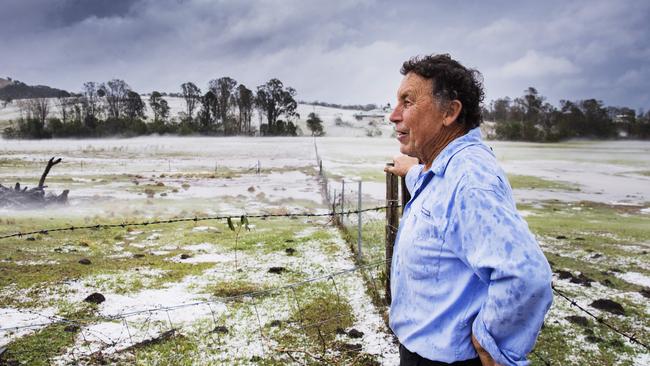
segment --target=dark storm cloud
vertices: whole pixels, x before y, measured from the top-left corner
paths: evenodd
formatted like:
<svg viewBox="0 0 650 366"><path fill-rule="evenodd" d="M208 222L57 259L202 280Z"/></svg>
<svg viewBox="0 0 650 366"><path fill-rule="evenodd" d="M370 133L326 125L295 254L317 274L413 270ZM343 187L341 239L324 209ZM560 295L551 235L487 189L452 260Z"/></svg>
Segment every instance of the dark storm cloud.
<svg viewBox="0 0 650 366"><path fill-rule="evenodd" d="M2 2L2 12L0 12L0 28L4 34L11 32L15 34L27 31L45 31L61 27L69 26L91 17L102 18L120 16L125 16L138 0L26 0L22 1L8 1Z"/></svg>
<svg viewBox="0 0 650 366"><path fill-rule="evenodd" d="M447 52L483 72L489 99L507 95L517 97L529 86L534 86L554 104L560 99L599 98L608 104L650 108L650 95L646 87L650 77L650 44L647 23L650 5L642 1L613 2L609 1L527 3L430 1L396 2L363 0L318 2L314 1L143 0L123 1L31 0L7 2L0 12L0 50L6 51L0 59L0 72L27 82L48 84L78 91L84 81L123 78L137 90L147 92L156 89L175 92L183 81L193 81L202 87L212 78L229 75L253 88L275 76L298 90L300 98L349 103L390 102L400 78L398 71L402 60L417 54Z"/></svg>
<svg viewBox="0 0 650 366"><path fill-rule="evenodd" d="M52 8L49 14L53 19L55 25L66 26L77 23L91 17L101 18L126 16L137 0L67 0L63 1L52 1Z"/></svg>

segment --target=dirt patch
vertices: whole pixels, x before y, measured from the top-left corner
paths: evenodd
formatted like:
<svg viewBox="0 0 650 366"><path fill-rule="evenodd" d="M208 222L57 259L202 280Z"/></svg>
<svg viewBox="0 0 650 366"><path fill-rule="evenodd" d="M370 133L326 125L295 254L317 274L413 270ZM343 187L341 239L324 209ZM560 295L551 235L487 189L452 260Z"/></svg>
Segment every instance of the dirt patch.
<svg viewBox="0 0 650 366"><path fill-rule="evenodd" d="M84 301L85 302L96 304L99 304L105 301L106 300L104 296L102 294L95 292L85 298Z"/></svg>
<svg viewBox="0 0 650 366"><path fill-rule="evenodd" d="M567 316L565 319L574 324L579 325L583 327L587 327L589 323L586 317L573 315L571 316Z"/></svg>
<svg viewBox="0 0 650 366"><path fill-rule="evenodd" d="M556 271L555 271L560 279L569 279L571 283L579 284L584 286L587 287L591 287L591 283L595 282L594 280L581 273L576 276L571 273L571 272L563 270L558 270Z"/></svg>
<svg viewBox="0 0 650 366"><path fill-rule="evenodd" d="M618 315L625 315L625 311L622 306L622 305L615 301L607 299L599 299L592 302L590 306L600 310L606 311Z"/></svg>

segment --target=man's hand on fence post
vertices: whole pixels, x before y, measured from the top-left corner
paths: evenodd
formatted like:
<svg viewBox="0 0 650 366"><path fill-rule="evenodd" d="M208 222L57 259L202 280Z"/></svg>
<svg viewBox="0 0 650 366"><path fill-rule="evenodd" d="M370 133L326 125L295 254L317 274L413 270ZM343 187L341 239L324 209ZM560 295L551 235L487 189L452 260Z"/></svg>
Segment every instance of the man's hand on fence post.
<svg viewBox="0 0 650 366"><path fill-rule="evenodd" d="M405 155L395 155L393 159L394 166L386 166L384 169L385 172L388 172L401 177L405 177L411 167L418 164L419 160L416 158Z"/></svg>

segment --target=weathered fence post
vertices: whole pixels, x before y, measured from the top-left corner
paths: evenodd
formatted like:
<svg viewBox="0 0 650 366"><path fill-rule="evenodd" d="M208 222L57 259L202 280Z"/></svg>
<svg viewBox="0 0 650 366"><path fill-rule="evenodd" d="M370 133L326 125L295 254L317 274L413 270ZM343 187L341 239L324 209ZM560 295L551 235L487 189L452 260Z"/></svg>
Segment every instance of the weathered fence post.
<svg viewBox="0 0 650 366"><path fill-rule="evenodd" d="M335 224L338 224L338 219L336 207L337 196L337 192L335 188L333 191L333 192L331 204L332 206L332 219Z"/></svg>
<svg viewBox="0 0 650 366"><path fill-rule="evenodd" d="M400 178L401 186L401 211L403 215L403 213L407 203L409 202L411 197L410 193L407 188L406 184L406 180L404 176Z"/></svg>
<svg viewBox="0 0 650 366"><path fill-rule="evenodd" d="M345 197L345 181L343 178L341 182L342 183L341 198L341 204L340 213L341 211L340 219L341 223L343 223L344 217Z"/></svg>
<svg viewBox="0 0 650 366"><path fill-rule="evenodd" d="M359 263L361 263L362 257L362 211L361 213L362 207L362 182L360 179L358 182L358 203L357 207L358 215L358 251L358 259Z"/></svg>
<svg viewBox="0 0 650 366"><path fill-rule="evenodd" d="M398 176L387 172L386 175L386 218L385 243L386 265L386 276L385 291L387 303L390 304L391 300L390 282L391 266L393 252L393 248L399 223L398 204L399 193L398 190ZM393 163L388 163L387 166L393 166Z"/></svg>

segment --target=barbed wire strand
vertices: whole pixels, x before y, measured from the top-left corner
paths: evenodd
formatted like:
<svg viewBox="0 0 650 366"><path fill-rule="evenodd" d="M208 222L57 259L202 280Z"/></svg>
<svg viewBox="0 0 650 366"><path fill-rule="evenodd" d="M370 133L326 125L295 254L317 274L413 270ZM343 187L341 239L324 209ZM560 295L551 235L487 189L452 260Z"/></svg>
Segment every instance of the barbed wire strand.
<svg viewBox="0 0 650 366"><path fill-rule="evenodd" d="M25 232L18 232L11 234L1 235L0 240L9 238L40 234L48 234L54 232L82 230L95 230L113 228L121 228L145 226L152 225L169 224L185 222L218 221L217 220L239 219L243 216L247 218L261 218L259 219L284 217L295 218L318 217L333 217L348 214L355 214L373 211L380 211L388 208L388 206L379 206L360 210L352 210L344 212L308 213L266 214L235 214L215 216L202 216L188 217L172 219L147 221L128 223L99 224L42 229Z"/></svg>
<svg viewBox="0 0 650 366"><path fill-rule="evenodd" d="M603 319L603 318L596 315L581 306L573 299L572 299L567 295L556 287L555 284L552 284L552 288L555 293L562 298L569 302L571 306L574 306L584 313L590 316L597 321L597 323L603 324L603 325L627 339L633 343L637 344L643 347L647 350L650 350L650 347L635 337L627 334L621 331Z"/></svg>

